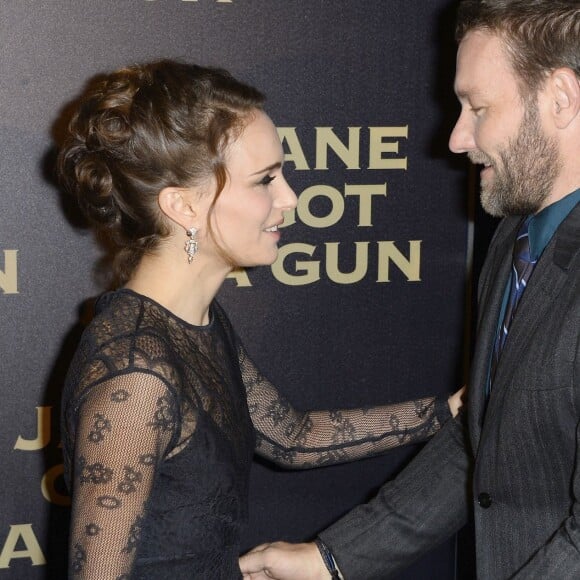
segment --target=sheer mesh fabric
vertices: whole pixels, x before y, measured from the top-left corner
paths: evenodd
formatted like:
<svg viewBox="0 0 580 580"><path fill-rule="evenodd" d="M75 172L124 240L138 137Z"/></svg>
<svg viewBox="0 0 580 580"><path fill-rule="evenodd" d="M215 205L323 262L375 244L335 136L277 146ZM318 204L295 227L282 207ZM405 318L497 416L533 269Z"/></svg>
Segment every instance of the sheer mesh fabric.
<svg viewBox="0 0 580 580"><path fill-rule="evenodd" d="M311 411L297 411L258 370L240 346L240 365L247 394L249 408L256 435L256 453L283 467L301 469L349 461L378 454L397 446L423 441L435 433L449 414L447 403L431 397L395 404L359 409Z"/></svg>
<svg viewBox="0 0 580 580"><path fill-rule="evenodd" d="M71 578L108 580L182 578L222 580L241 577L237 562L241 528L247 520L248 479L253 449L278 464L294 468L329 464L374 454L394 446L422 440L434 432L448 414L447 405L429 398L407 403L364 410L297 412L251 362L220 307L212 303L209 326L195 328L154 302L127 289L105 295L98 303L97 315L84 334L68 374L63 397L63 445L66 478L73 495L69 566Z"/></svg>
<svg viewBox="0 0 580 580"><path fill-rule="evenodd" d="M211 323L205 327L190 326L157 304L128 290L106 295L99 302L95 318L85 332L70 369L63 397L65 470L74 497L70 546L70 575L74 578L107 579L130 578L193 578L238 579L239 528L247 519L248 476L254 447L254 436L238 365L235 336L218 305L211 306Z"/></svg>
<svg viewBox="0 0 580 580"><path fill-rule="evenodd" d="M165 384L153 375L135 372L125 375L120 375L95 387L85 403L87 412L80 414L77 429L82 439L77 442L78 454L75 458L75 497L72 520L72 572L88 578L128 578L140 535L144 512L144 503L151 493L156 472L174 433L174 411L171 407ZM107 557L87 561L92 554L107 554ZM114 555L109 552L113 544L116 548Z"/></svg>

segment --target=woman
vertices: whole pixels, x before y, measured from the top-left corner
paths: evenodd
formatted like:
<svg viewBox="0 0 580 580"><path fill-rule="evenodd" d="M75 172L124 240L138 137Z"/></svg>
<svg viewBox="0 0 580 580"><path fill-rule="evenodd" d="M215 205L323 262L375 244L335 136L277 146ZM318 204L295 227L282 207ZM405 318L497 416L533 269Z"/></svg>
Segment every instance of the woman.
<svg viewBox="0 0 580 580"><path fill-rule="evenodd" d="M276 258L284 211L295 208L297 198L282 174L283 152L274 126L262 109L263 95L221 71L167 61L124 69L95 79L83 94L69 128L69 137L59 156L60 175L100 234L113 241L117 250L114 267L121 288L100 298L96 316L84 334L68 375L63 397L63 441L66 473L73 497L70 563L71 577L98 579L161 578L238 579L239 530L247 517L248 477L253 451L284 467L301 468L355 459L429 437L449 414L447 402L430 398L367 410L297 413L256 369L214 297L232 267L271 264ZM459 396L450 401L456 413Z"/></svg>

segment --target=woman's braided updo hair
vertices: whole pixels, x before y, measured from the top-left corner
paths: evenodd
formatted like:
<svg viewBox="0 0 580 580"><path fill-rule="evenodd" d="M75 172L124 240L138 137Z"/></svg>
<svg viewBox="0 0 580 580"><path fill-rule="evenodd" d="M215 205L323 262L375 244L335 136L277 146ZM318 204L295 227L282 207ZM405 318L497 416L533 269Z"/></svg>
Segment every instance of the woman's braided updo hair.
<svg viewBox="0 0 580 580"><path fill-rule="evenodd" d="M94 78L80 97L76 110L69 125L67 139L59 153L58 168L61 180L66 189L76 196L83 212L100 233L104 233L115 245L114 274L119 283L127 281L143 254L156 248L162 238L170 233L157 204L158 193L166 187L190 187L214 179L216 184L212 208L226 183L225 147L239 135L253 110L262 108L264 96L255 89L239 82L225 71L164 60L148 64L133 66Z"/></svg>

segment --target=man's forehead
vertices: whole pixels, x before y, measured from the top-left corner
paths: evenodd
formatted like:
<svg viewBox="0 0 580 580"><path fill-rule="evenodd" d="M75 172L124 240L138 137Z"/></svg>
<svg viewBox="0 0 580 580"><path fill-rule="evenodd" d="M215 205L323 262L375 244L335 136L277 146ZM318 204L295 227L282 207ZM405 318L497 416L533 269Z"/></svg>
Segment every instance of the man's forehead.
<svg viewBox="0 0 580 580"><path fill-rule="evenodd" d="M458 48L456 73L454 87L457 97L463 97L487 93L493 87L494 81L508 77L514 77L514 72L509 62L505 46L499 36L483 31L472 31L465 36Z"/></svg>
<svg viewBox="0 0 580 580"><path fill-rule="evenodd" d="M486 31L480 30L475 30L466 34L459 44L457 56L457 65L468 64L471 62L483 60L502 60L506 58L503 41L496 35Z"/></svg>

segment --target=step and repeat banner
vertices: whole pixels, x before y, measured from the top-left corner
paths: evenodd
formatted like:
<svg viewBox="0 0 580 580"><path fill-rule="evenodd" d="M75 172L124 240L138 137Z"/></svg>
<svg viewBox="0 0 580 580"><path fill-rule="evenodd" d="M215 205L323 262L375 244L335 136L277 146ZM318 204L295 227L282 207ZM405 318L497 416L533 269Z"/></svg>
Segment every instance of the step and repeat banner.
<svg viewBox="0 0 580 580"><path fill-rule="evenodd" d="M168 57L225 68L268 95L267 109L278 128L286 154L286 176L300 198L296 210L287 217L278 261L271 267L240 272L226 281L220 297L253 359L294 405L300 408L349 407L393 402L433 394L445 395L462 384L468 236L467 168L465 162L452 159L445 147L456 109L452 88L454 65L453 23L455 3L448 0L88 0L3 0L0 7L0 89L1 99L0 188L0 461L3 469L0 496L0 579L65 579L69 497L64 486L59 431L60 396L64 375L86 318L85 304L103 290L94 269L102 254L75 207L60 191L54 180L55 147L67 109L91 76L132 63ZM401 469L419 447L414 446L355 463L300 472L283 472L257 460L252 475L250 523L244 537L244 548L272 539L304 540L371 495L380 484ZM408 579L454 578L455 545L452 540L428 555L400 577Z"/></svg>

